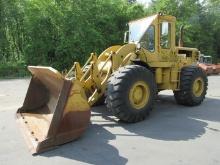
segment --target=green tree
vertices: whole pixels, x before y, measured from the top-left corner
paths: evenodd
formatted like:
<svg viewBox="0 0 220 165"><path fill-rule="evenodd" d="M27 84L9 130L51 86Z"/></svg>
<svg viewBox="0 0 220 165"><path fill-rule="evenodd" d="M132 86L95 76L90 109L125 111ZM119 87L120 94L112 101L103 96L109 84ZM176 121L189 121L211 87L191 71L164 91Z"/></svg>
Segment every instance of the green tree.
<svg viewBox="0 0 220 165"><path fill-rule="evenodd" d="M53 0L0 0L0 64L4 65L9 64L17 65L24 62L28 65L49 65L61 70L68 68L72 65L74 61L79 61L82 63L87 59L91 52L97 52L98 54L111 45L123 44L123 35L127 28L126 23L131 20L160 12L173 15L177 17L177 38L178 36L178 30L181 25L185 25L184 40L185 46L194 47L198 47L203 53L219 57L220 55L220 0L205 0L202 4L200 0L153 0L148 8L134 1L120 0Z"/></svg>

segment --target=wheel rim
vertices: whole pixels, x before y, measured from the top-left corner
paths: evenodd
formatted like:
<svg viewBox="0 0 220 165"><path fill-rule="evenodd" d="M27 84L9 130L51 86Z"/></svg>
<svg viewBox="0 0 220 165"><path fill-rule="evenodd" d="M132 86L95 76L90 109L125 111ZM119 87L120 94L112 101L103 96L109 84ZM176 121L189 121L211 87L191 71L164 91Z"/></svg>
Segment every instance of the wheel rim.
<svg viewBox="0 0 220 165"><path fill-rule="evenodd" d="M204 82L202 78L199 78L195 79L195 80L193 84L193 93L196 97L200 97L202 94L204 90Z"/></svg>
<svg viewBox="0 0 220 165"><path fill-rule="evenodd" d="M134 108L138 110L144 107L148 103L150 94L150 89L148 85L144 82L143 81L139 81L135 83L130 90L129 95L129 100L131 104Z"/></svg>

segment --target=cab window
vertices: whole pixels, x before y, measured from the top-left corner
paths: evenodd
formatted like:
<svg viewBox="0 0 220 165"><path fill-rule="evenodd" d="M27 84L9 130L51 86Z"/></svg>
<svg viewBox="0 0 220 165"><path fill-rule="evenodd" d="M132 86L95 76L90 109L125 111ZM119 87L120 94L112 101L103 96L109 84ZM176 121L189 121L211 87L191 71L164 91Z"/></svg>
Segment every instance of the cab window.
<svg viewBox="0 0 220 165"><path fill-rule="evenodd" d="M162 22L160 25L160 44L161 48L167 49L170 48L171 36L171 31L170 33L171 28L171 24L167 22Z"/></svg>
<svg viewBox="0 0 220 165"><path fill-rule="evenodd" d="M144 35L141 40L141 46L148 50L148 51L153 52L155 51L155 28L152 24L148 29Z"/></svg>

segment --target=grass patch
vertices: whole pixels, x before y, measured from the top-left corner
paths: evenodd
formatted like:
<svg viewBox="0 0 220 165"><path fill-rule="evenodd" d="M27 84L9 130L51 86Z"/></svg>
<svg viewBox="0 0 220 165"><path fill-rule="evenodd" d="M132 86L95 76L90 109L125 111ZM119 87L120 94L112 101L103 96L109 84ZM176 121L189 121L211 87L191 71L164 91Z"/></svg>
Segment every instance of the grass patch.
<svg viewBox="0 0 220 165"><path fill-rule="evenodd" d="M17 64L10 63L6 63L4 64L0 64L0 78L20 78L30 76L30 74L27 69L27 66L23 63L15 63Z"/></svg>

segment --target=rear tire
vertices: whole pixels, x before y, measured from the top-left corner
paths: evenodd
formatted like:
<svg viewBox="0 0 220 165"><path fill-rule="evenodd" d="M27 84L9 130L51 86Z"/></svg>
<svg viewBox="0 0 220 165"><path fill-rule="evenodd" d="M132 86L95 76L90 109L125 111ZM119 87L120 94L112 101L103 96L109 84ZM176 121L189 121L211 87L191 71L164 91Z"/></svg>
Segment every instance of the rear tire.
<svg viewBox="0 0 220 165"><path fill-rule="evenodd" d="M152 108L154 102L157 89L156 90L156 85L154 76L152 72L144 67L137 65L130 65L123 67L119 68L118 71L114 72L109 79L107 87L106 96L106 104L108 109L117 117L122 121L132 123L140 121L145 119L149 112Z"/></svg>
<svg viewBox="0 0 220 165"><path fill-rule="evenodd" d="M205 97L207 90L208 82L207 77L203 70L198 67L194 66L188 66L190 67L186 67L182 68L181 72L180 83L180 90L178 91L174 91L174 96L178 104L189 106L193 106L200 105L203 101Z"/></svg>

